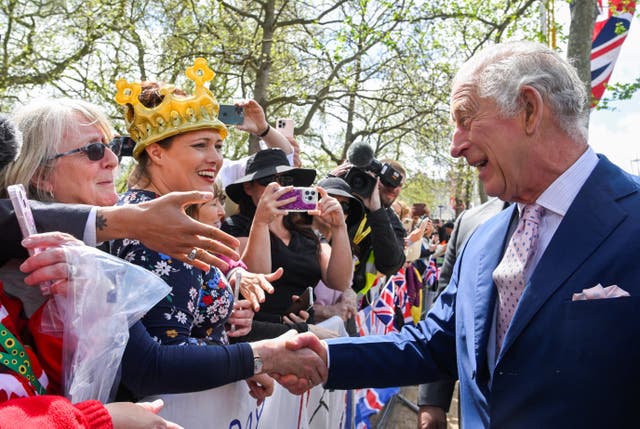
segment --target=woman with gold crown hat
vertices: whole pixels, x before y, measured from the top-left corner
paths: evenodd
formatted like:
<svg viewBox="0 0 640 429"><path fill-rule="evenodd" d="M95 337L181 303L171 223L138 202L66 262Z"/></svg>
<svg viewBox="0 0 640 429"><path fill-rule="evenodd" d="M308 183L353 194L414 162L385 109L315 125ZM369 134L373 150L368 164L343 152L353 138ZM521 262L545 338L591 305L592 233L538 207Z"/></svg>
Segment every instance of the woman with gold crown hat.
<svg viewBox="0 0 640 429"><path fill-rule="evenodd" d="M25 106L14 116L24 138L20 156L3 170L3 183L24 183L29 189L31 198L106 206L113 204L117 198L114 186L116 169L118 165L118 148L109 144L112 134L111 125L106 116L98 106L78 100L58 99L54 100L38 100ZM139 321L130 329L130 339L123 357L122 381L137 397L166 392L185 392L210 388L250 377L254 374L252 348L247 343L222 348L217 346L195 348L188 350L182 347L171 347L161 346L151 338L145 327ZM269 281L277 277L245 272L240 289L246 297L252 294L256 304L263 288L270 289ZM203 374L197 367L214 364L226 365L219 371L208 371ZM35 310L45 301L46 297L25 297ZM240 319L250 319L246 315L248 311L244 309L240 312ZM162 378L159 374L167 374L171 367L172 378ZM176 369L175 362L181 362L185 365ZM264 395L254 384L256 394ZM242 329L243 322L239 319L237 326ZM21 289L37 292L36 288L26 288ZM203 300L205 304L210 299L205 296Z"/></svg>

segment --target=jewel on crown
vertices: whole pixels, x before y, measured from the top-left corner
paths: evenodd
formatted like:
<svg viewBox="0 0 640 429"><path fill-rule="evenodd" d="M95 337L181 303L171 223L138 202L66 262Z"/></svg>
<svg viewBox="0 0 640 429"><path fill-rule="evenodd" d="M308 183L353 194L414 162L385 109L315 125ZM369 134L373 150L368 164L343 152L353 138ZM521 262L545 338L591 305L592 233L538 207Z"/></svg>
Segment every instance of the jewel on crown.
<svg viewBox="0 0 640 429"><path fill-rule="evenodd" d="M143 105L138 98L142 89L141 84L120 79L116 83L117 92L115 99L117 103L124 106L125 118L125 123L131 137L136 143L133 153L134 158L138 159L141 152L149 145L175 135L196 130L212 128L219 132L222 139L227 137L227 127L218 119L219 105L215 97L203 84L212 80L215 74L208 66L206 60L202 58L196 58L192 67L187 68L185 75L196 84L193 95L186 96L173 93L175 88L173 85L163 85L159 90L163 98L161 103L154 107L150 108Z"/></svg>

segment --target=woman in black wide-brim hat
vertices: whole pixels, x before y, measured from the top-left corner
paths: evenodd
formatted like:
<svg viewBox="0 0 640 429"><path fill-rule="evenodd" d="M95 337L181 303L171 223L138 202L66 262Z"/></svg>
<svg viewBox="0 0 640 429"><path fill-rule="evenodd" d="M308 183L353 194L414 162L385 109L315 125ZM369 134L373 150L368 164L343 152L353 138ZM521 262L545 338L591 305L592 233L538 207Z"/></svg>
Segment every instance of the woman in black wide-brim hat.
<svg viewBox="0 0 640 429"><path fill-rule="evenodd" d="M296 186L309 187L315 178L315 170L291 167L283 151L276 149L266 149L258 152L248 160L245 176L225 188L227 195L238 204L240 213L226 219L221 229L239 239L242 259L251 271L268 273L279 267L284 267L284 276L272 283L276 293L267 296L259 311L255 316L255 320L281 321L291 303L292 295L301 295L308 286L314 287L321 279L329 287L336 290L344 290L350 286L352 273L352 257L344 214L338 201L321 188L317 188L320 196L318 211L308 213L320 217L331 226L333 233L332 249L323 248L308 223L297 221L301 218L280 208L294 198L277 200Z"/></svg>

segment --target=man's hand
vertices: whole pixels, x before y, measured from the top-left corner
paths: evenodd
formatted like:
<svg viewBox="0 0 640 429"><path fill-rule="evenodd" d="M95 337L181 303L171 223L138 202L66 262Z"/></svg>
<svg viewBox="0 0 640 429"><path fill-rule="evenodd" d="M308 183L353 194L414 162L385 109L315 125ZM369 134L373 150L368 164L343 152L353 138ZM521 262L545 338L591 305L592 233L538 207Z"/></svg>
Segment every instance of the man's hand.
<svg viewBox="0 0 640 429"><path fill-rule="evenodd" d="M240 245L238 240L213 226L201 223L185 214L185 206L210 201L213 197L213 193L193 191L194 192L173 192L153 200L137 204L107 207L99 207L96 219L97 241L104 241L121 238L137 239L153 250L169 255L204 271L208 271L212 264L225 271L229 268L227 264L214 254L223 254L234 260L240 259L235 249ZM186 257L196 248L196 258L192 261Z"/></svg>
<svg viewBox="0 0 640 429"><path fill-rule="evenodd" d="M436 406L432 406L424 405L419 408L418 415L418 420L417 429L447 429L447 422L446 415L445 411L441 408Z"/></svg>
<svg viewBox="0 0 640 429"><path fill-rule="evenodd" d="M362 198L362 202L367 209L372 212L379 210L382 206L380 198L379 190L380 186L380 179L376 177L376 185L373 189L369 197L367 198ZM368 172L368 174L373 175L372 173Z"/></svg>
<svg viewBox="0 0 640 429"><path fill-rule="evenodd" d="M279 365L273 369L270 373L281 385L294 394L301 394L308 390L314 386L325 382L328 376L326 343L318 339L314 334L309 332L293 336L289 335L286 339L285 345L287 350L293 352L298 353L302 352L311 353L316 359L311 360L314 365L320 365L312 368L308 366L304 367L299 364L294 371ZM321 363L318 364L317 358Z"/></svg>
<svg viewBox="0 0 640 429"><path fill-rule="evenodd" d="M114 429L150 429L148 428L160 429L164 428L169 429L182 429L182 427L174 423L167 421L156 414L160 411L164 404L162 400L159 399L153 402L138 403L124 402L117 402L106 404L105 407L109 413L112 419Z"/></svg>
<svg viewBox="0 0 640 429"><path fill-rule="evenodd" d="M323 382L327 377L326 351L318 338L309 333L296 336L293 330L274 339L260 341L251 344L252 349L262 357L263 363L263 371L270 375L292 393L300 394L312 387ZM323 353L324 357L318 355L317 351ZM302 340L295 339L303 336ZM305 338L306 334L312 338Z"/></svg>
<svg viewBox="0 0 640 429"><path fill-rule="evenodd" d="M260 303L265 302L265 292L271 294L274 292L274 288L271 283L279 279L282 275L284 271L283 268L278 268L275 272L268 274L259 274L246 271L242 269L240 289L239 291L242 296L250 302L254 311L260 311ZM238 287L235 283L237 276L232 276L231 280L234 284L234 288Z"/></svg>

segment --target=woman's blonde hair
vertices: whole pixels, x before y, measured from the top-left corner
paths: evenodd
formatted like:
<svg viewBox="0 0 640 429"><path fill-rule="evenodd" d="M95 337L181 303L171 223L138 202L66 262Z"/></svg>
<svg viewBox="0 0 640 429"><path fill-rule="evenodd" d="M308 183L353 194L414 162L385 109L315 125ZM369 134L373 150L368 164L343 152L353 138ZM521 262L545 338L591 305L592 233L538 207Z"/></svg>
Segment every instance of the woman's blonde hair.
<svg viewBox="0 0 640 429"><path fill-rule="evenodd" d="M85 101L63 98L59 99L41 99L35 100L15 111L12 116L13 121L22 134L23 142L19 156L15 161L7 165L0 173L0 193L2 197L6 197L6 186L21 183L27 190L29 198L44 201L50 201L55 198L50 189L43 189L41 184L47 181L51 175L56 161L50 161L59 151L64 139L68 137L70 130L78 126L97 126L110 141L113 136L111 123L100 107ZM86 122L79 122L79 117L85 118Z"/></svg>

